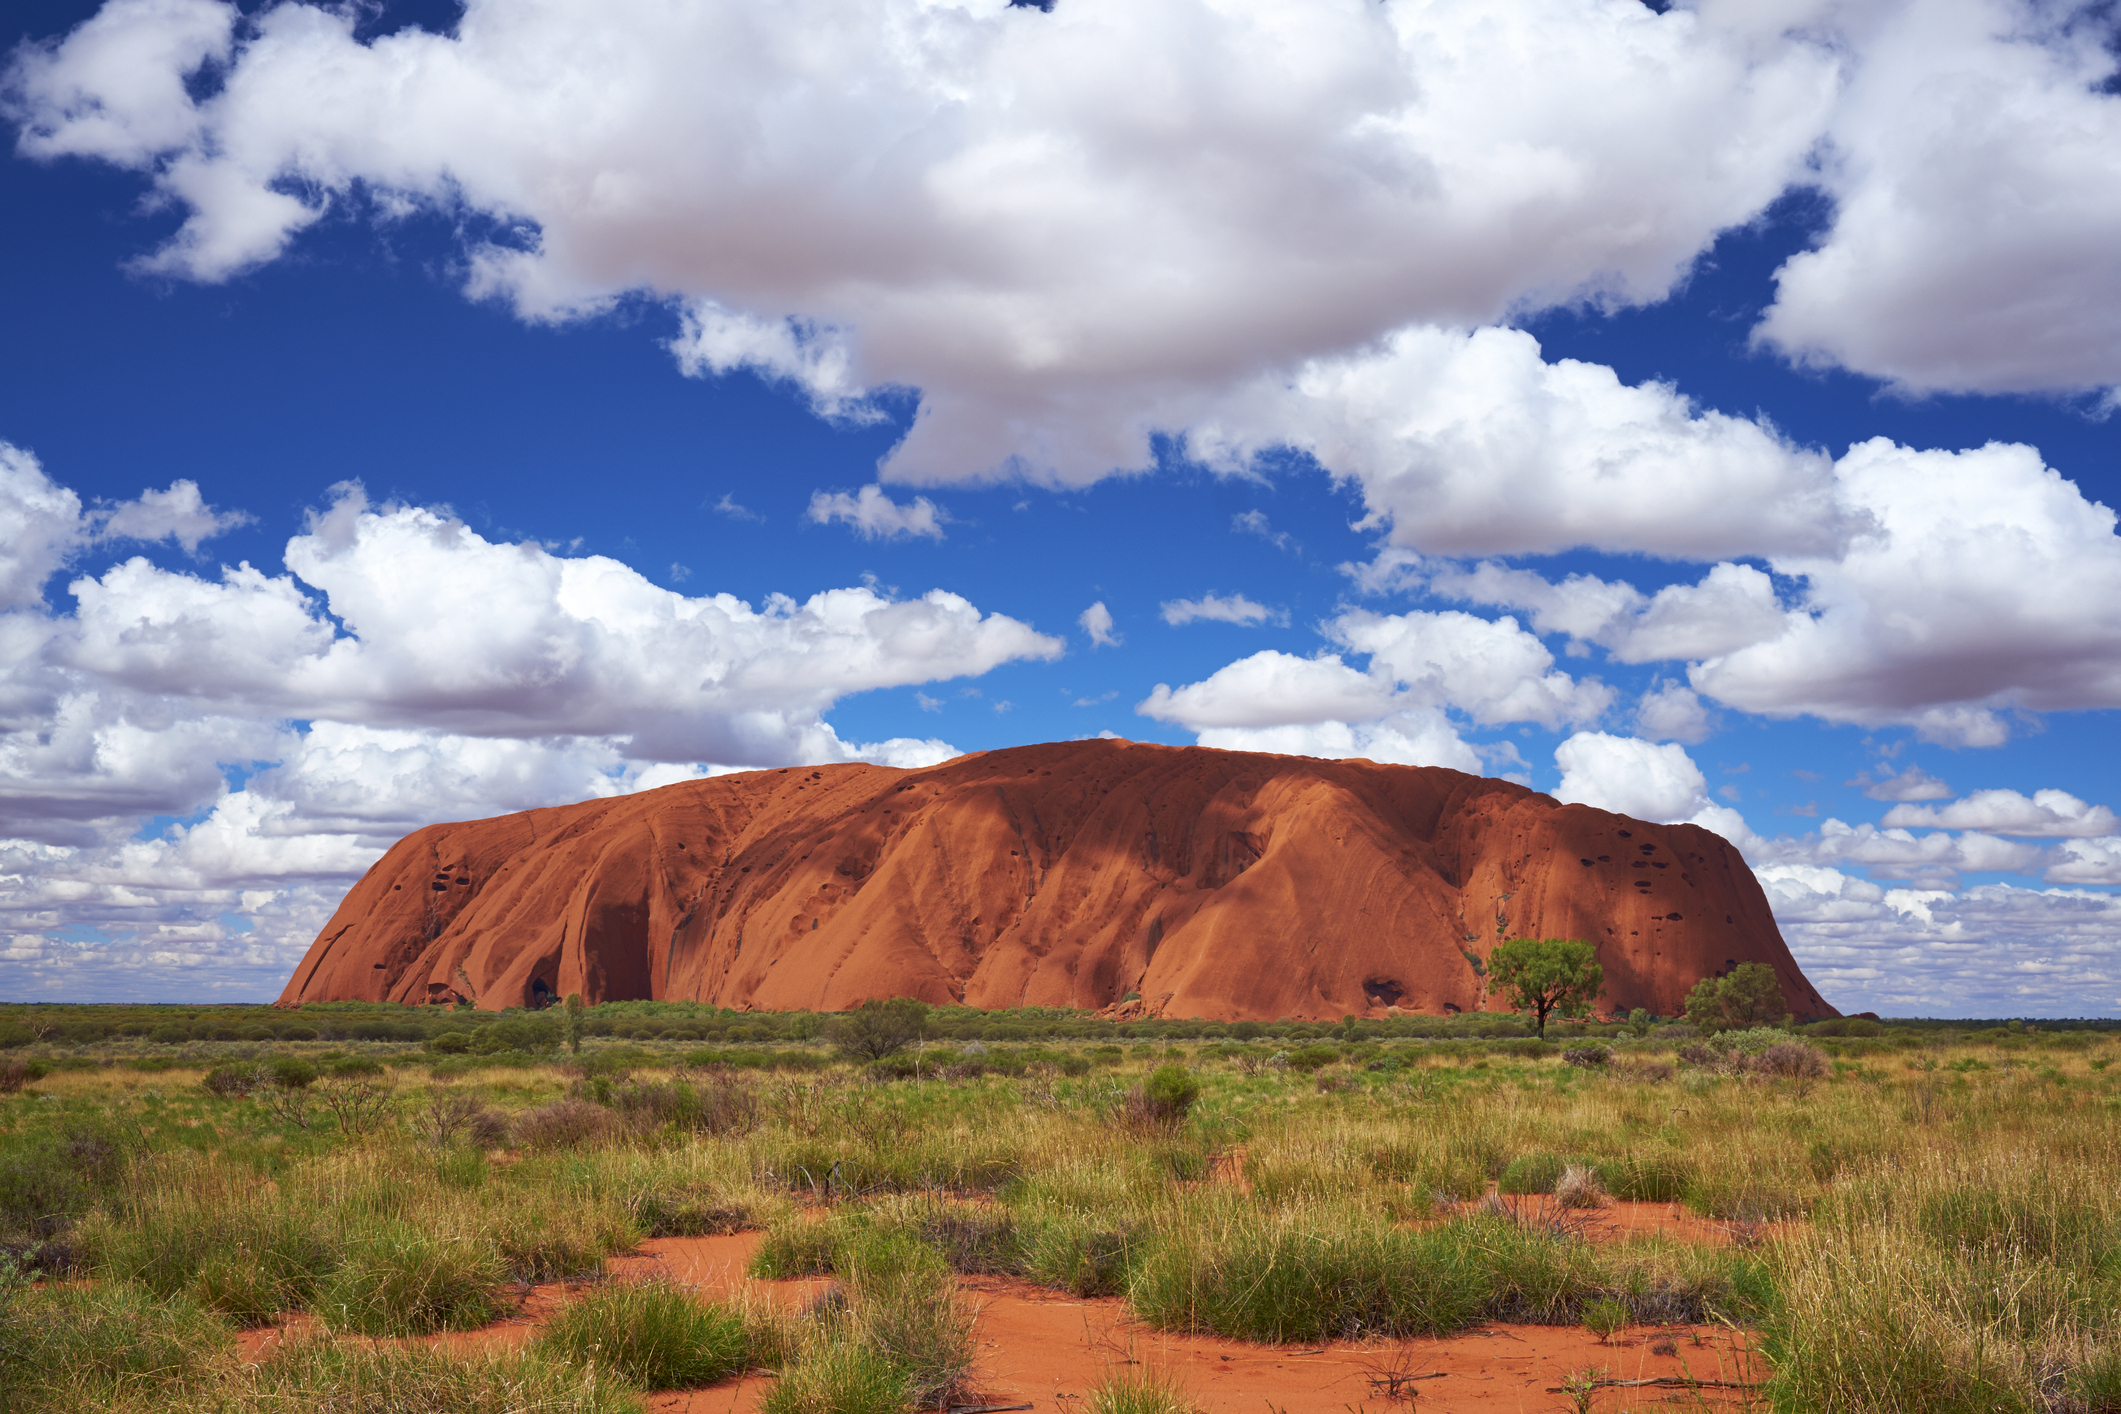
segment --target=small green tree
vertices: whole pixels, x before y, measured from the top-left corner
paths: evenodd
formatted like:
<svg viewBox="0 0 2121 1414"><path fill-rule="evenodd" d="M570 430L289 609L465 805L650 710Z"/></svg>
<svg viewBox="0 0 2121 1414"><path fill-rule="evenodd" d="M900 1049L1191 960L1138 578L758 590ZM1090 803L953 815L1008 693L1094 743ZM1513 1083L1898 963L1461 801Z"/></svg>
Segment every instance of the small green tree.
<svg viewBox="0 0 2121 1414"><path fill-rule="evenodd" d="M1487 957L1487 974L1494 986L1508 996L1518 1008L1535 1013L1538 1035L1543 1038L1550 1013L1574 1018L1585 1014L1603 986L1603 973L1593 943L1575 940L1519 938L1498 945Z"/></svg>
<svg viewBox="0 0 2121 1414"><path fill-rule="evenodd" d="M826 1029L826 1036L844 1056L850 1059L874 1061L895 1053L927 1034L929 1027L929 1007L916 999L901 997L885 1000L871 999L833 1020Z"/></svg>
<svg viewBox="0 0 2121 1414"><path fill-rule="evenodd" d="M1690 992L1686 1004L1687 1022L1706 1034L1779 1024L1787 1014L1784 999L1773 969L1765 963L1752 962L1740 964L1726 977L1703 977Z"/></svg>
<svg viewBox="0 0 2121 1414"><path fill-rule="evenodd" d="M1652 1016L1646 1009L1638 1007L1631 1010L1627 1019L1627 1024L1631 1033L1638 1039L1646 1038L1652 1026Z"/></svg>
<svg viewBox="0 0 2121 1414"><path fill-rule="evenodd" d="M563 1005L562 1030L566 1046L571 1055L580 1055L583 1034L585 1005L582 997L577 991L566 995Z"/></svg>

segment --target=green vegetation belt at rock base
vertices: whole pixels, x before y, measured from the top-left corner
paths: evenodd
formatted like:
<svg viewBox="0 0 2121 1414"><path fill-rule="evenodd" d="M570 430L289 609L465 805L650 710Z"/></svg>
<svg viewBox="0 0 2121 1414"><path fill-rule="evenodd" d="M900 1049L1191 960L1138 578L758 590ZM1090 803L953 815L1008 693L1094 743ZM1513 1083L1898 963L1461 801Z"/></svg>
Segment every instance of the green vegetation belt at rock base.
<svg viewBox="0 0 2121 1414"><path fill-rule="evenodd" d="M1805 1031L1552 1023L1545 1043L1496 1016L1274 1025L1104 1021L1074 1013L917 1012L898 1046L871 1044L877 1019L756 1015L631 1002L583 1009L583 1049L473 1046L548 1019L339 1006L249 1013L286 1037L155 1041L151 1032L235 1011L6 1008L5 1022L44 1032L0 1054L18 1077L0 1103L0 1410L313 1408L459 1410L639 1408L638 1393L771 1368L773 1414L931 1406L977 1378L953 1273L1003 1274L1088 1296L1122 1296L1149 1325L1264 1342L1447 1335L1487 1323L1727 1322L1759 1332L1773 1370L1765 1398L1788 1410L2121 1411L2121 1047L2105 1027L1827 1022ZM675 1288L613 1283L576 1298L525 1353L470 1358L367 1340L478 1327L513 1309L527 1283L591 1276L646 1237L763 1230L754 1276L828 1275L835 1295L798 1315L744 1295L716 1304ZM1570 1215L1596 1194L1679 1205L1721 1224L1729 1242L1585 1241ZM303 1310L319 1325L252 1368L233 1357L233 1332Z"/></svg>

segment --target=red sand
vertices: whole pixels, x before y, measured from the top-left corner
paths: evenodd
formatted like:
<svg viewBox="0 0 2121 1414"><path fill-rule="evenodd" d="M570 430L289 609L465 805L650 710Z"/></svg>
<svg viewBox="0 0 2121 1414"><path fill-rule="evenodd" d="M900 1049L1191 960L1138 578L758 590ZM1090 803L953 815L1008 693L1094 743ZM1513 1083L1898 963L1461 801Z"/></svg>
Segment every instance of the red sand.
<svg viewBox="0 0 2121 1414"><path fill-rule="evenodd" d="M1567 1378L1594 1370L1619 1379L1666 1377L1746 1381L1764 1377L1764 1365L1748 1351L1748 1337L1717 1327L1644 1327L1621 1332L1609 1346L1581 1328L1493 1325L1449 1338L1281 1347L1159 1332L1134 1321L1119 1298L1084 1300L1008 1278L962 1278L959 1287L976 1306L977 1386L993 1404L1031 1403L1036 1411L1085 1414L1089 1391L1113 1369L1141 1368L1175 1374L1209 1414L1256 1414L1263 1403L1275 1414L1341 1414L1393 1405L1392 1375L1417 1409L1436 1411L1545 1411L1566 1407L1565 1398L1548 1392ZM610 1261L619 1280L660 1275L717 1296L739 1285L760 1233L721 1237L650 1240L639 1253ZM463 1351L521 1346L540 1321L571 1296L566 1286L537 1287L518 1315L482 1330L429 1337L429 1343ZM671 1414L752 1414L771 1378L754 1375L706 1389L652 1395L651 1408ZM1609 1388L1598 1393L1593 1408L1608 1412L1668 1403L1719 1409L1744 1403L1739 1391ZM1608 1213L1617 1228L1669 1227L1673 1235L1703 1236L1696 1220L1672 1221L1664 1205L1615 1205ZM775 1299L798 1304L830 1284L821 1280L760 1283ZM270 1329L244 1333L245 1358L262 1359L283 1333ZM296 1318L284 1330L308 1329L307 1318Z"/></svg>
<svg viewBox="0 0 2121 1414"><path fill-rule="evenodd" d="M1481 976L1487 952L1511 936L1594 939L1606 974L1603 1008L1676 1014L1696 980L1751 960L1773 967L1791 1012L1833 1016L1784 947L1756 878L1726 841L1695 826L1655 826L1451 770L1101 741L1014 747L908 772L863 764L753 772L482 821L431 826L402 839L348 894L291 978L281 1000L475 1001L492 1009L563 996L696 1000L742 1008L842 1010L866 998L900 995L980 1007L1063 1006L1182 1018L1338 1020L1345 1015L1501 1009Z"/></svg>

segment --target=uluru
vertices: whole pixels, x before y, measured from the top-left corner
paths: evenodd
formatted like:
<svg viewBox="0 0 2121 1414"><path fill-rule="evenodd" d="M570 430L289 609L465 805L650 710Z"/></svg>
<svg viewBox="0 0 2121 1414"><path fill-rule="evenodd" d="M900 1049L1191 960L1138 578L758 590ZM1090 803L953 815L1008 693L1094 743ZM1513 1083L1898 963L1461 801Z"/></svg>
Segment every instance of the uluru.
<svg viewBox="0 0 2121 1414"><path fill-rule="evenodd" d="M1704 828L1642 822L1455 770L1095 740L989 750L918 770L855 764L750 771L493 819L428 826L401 839L350 891L287 983L282 1003L354 999L533 1007L578 991L587 1000L692 1000L736 1008L837 1010L889 995L986 1008L1057 1006L1179 1018L1275 1020L1508 1009L1485 985L1486 953L1515 936L1594 941L1606 980L1598 1011L1678 1014L1693 983L1751 961L1771 966L1795 1015L1838 1016L1804 977L1779 935L1761 887L1733 846Z"/></svg>

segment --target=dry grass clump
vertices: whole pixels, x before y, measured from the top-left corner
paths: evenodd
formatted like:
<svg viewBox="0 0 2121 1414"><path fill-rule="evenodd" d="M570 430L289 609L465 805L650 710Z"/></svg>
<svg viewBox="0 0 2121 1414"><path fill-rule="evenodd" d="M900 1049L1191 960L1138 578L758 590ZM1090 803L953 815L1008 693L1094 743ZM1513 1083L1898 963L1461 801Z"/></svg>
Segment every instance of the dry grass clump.
<svg viewBox="0 0 2121 1414"><path fill-rule="evenodd" d="M1087 1401L1089 1414L1199 1414L1203 1407L1173 1371L1115 1368L1107 1373L1092 1390Z"/></svg>
<svg viewBox="0 0 2121 1414"><path fill-rule="evenodd" d="M1605 1205L1608 1196L1596 1169L1585 1165L1572 1163L1566 1166L1553 1188L1553 1197L1560 1206L1570 1209L1595 1209Z"/></svg>

